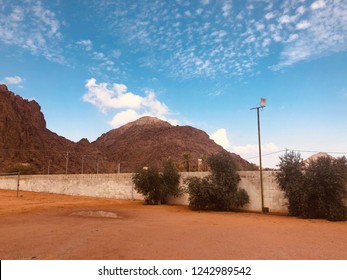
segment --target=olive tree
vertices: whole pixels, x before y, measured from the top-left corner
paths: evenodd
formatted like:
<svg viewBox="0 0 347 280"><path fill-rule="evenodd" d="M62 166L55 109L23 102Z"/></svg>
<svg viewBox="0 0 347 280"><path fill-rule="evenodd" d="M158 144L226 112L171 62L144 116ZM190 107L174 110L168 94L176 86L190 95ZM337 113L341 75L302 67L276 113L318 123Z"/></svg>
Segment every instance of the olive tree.
<svg viewBox="0 0 347 280"><path fill-rule="evenodd" d="M180 186L180 176L174 164L171 160L167 160L164 165L164 170L162 174L156 168L152 167L145 168L138 171L133 175L132 180L135 186L135 190L144 195L146 204L164 204L169 196L179 196L182 192Z"/></svg>
<svg viewBox="0 0 347 280"><path fill-rule="evenodd" d="M290 215L306 218L325 218L331 220L346 220L345 207L343 203L347 181L347 161L345 157L335 159L330 157L321 157L305 165L302 160L300 155L293 152L289 152L280 158L279 170L276 175L276 180L288 200L288 210Z"/></svg>
<svg viewBox="0 0 347 280"><path fill-rule="evenodd" d="M229 153L222 152L217 154L212 155L208 158L207 162L211 170L211 175L207 176L203 178L193 177L187 179L186 182L188 186L189 200L189 207L194 210L206 210L229 211L232 209L241 207L249 202L249 197L246 191L238 188L238 184L240 181L240 177L237 172L237 166Z"/></svg>

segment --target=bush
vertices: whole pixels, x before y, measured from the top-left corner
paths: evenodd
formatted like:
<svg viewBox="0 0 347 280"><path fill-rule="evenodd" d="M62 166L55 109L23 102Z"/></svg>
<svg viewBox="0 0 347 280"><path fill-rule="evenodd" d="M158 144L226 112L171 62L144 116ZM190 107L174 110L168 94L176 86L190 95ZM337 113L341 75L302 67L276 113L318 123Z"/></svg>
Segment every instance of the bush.
<svg viewBox="0 0 347 280"><path fill-rule="evenodd" d="M295 216L299 216L302 211L302 206L304 205L302 193L302 186L304 177L303 170L304 164L302 159L299 153L297 155L294 151L286 153L283 157L280 157L279 171L276 175L276 180L279 185L281 190L284 191L285 195L288 200L288 211L290 215Z"/></svg>
<svg viewBox="0 0 347 280"><path fill-rule="evenodd" d="M308 218L326 218L330 220L345 220L345 212L344 205L342 200L344 195L346 180L347 182L347 163L346 158L334 159L327 157L321 157L316 160L311 162L309 166L305 169L304 184L304 188L306 191L304 194L304 201L305 202L303 209L303 217Z"/></svg>
<svg viewBox="0 0 347 280"><path fill-rule="evenodd" d="M288 199L289 207L288 205L289 214L305 218L325 218L329 220L346 220L345 208L343 200L347 178L347 161L345 157L335 159L328 157L321 157L305 166L302 161L300 155L293 152L285 153L284 157L280 157L280 170L276 175L276 179Z"/></svg>
<svg viewBox="0 0 347 280"><path fill-rule="evenodd" d="M180 176L174 164L171 160L167 160L164 165L164 170L162 174L161 175L163 191L163 195L162 202L164 202L165 203L168 196L172 196L176 197L181 195L182 194L182 190L179 185L180 183Z"/></svg>
<svg viewBox="0 0 347 280"><path fill-rule="evenodd" d="M168 196L178 196L182 193L179 184L180 180L180 176L172 161L167 161L164 166L164 172L160 173L156 168L152 167L140 170L134 174L132 179L135 186L135 190L144 195L146 204L162 204L166 203Z"/></svg>
<svg viewBox="0 0 347 280"><path fill-rule="evenodd" d="M193 177L187 179L189 198L189 207L193 210L206 210L229 211L234 208L242 207L250 201L247 192L244 190L239 190L237 186L240 180L240 177L236 171L237 167L229 153L222 152L221 153L210 156L207 161L211 171L211 175L203 178Z"/></svg>
<svg viewBox="0 0 347 280"><path fill-rule="evenodd" d="M215 209L213 201L214 191L213 187L214 187L210 179L210 176L203 178L195 177L191 177L186 180L187 185L188 183L189 203L189 207L193 210L208 210L211 208Z"/></svg>

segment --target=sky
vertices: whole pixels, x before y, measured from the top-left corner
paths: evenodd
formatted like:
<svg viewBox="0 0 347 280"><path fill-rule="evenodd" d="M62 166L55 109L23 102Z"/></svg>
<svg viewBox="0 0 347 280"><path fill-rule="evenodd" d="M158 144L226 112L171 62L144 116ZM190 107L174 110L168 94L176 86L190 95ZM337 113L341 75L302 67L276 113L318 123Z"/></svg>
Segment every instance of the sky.
<svg viewBox="0 0 347 280"><path fill-rule="evenodd" d="M257 111L249 109L259 106L259 98L267 98L266 107L260 110L261 139L264 167L275 167L286 149L298 151L304 159L317 151L329 153L334 156L347 156L347 0L281 0L197 0L193 1L173 0L102 0L98 1L84 0L0 0L0 83L5 83L10 90L29 100L36 100L40 105L49 129L73 141L87 138L91 141L112 129L119 127L142 116L155 116L174 125L188 125L204 130L216 143L252 162L259 164L258 149Z"/></svg>

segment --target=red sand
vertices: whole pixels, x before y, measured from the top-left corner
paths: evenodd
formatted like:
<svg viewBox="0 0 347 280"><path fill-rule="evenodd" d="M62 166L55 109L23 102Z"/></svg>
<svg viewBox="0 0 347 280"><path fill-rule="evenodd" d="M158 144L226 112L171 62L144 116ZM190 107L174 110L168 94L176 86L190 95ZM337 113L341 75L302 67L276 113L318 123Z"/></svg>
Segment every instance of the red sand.
<svg viewBox="0 0 347 280"><path fill-rule="evenodd" d="M347 222L331 222L323 220L305 220L292 217L257 214L253 213L195 212L184 206L146 206L140 201L129 201L60 195L41 193L21 192L18 199L14 191L0 190L0 259L142 259L314 259L347 259Z"/></svg>

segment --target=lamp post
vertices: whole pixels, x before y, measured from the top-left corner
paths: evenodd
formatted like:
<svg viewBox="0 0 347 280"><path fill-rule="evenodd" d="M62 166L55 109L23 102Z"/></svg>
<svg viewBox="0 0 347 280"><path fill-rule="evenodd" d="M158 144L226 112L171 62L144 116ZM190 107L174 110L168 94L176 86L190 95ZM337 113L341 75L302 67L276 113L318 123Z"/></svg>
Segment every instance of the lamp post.
<svg viewBox="0 0 347 280"><path fill-rule="evenodd" d="M260 106L249 109L252 110L256 109L257 110L257 114L258 132L258 140L259 158L260 179L261 195L261 201L262 211L263 213L267 213L268 212L268 208L265 208L264 205L263 185L262 163L261 145L260 126L260 118L259 109L264 109L262 108L266 107L266 100L265 98L261 98L260 101Z"/></svg>

